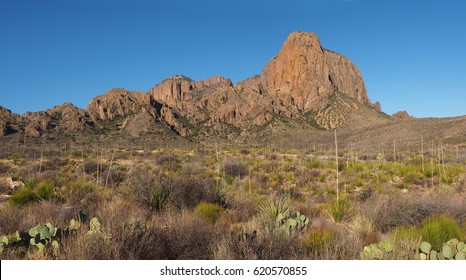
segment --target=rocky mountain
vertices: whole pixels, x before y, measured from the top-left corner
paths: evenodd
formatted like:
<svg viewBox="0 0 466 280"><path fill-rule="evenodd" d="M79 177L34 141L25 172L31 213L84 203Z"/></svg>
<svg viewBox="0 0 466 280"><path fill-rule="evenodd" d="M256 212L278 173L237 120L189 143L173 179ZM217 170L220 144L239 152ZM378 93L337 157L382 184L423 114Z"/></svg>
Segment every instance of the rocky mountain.
<svg viewBox="0 0 466 280"><path fill-rule="evenodd" d="M392 114L392 118L399 120L407 120L412 118L407 111L398 111L400 112L395 112L397 113Z"/></svg>
<svg viewBox="0 0 466 280"><path fill-rule="evenodd" d="M22 120L21 116L20 116L1 106L0 107L0 136L6 135L18 132L21 128L20 124L21 124Z"/></svg>
<svg viewBox="0 0 466 280"><path fill-rule="evenodd" d="M52 134L63 135L89 132L94 135L115 135L128 136L132 139L154 134L161 138L165 134L198 139L212 137L227 139L248 139L270 137L288 131L302 130L318 132L341 127L342 131L365 131L409 119L409 115L405 112L389 116L383 113L379 102L372 104L368 97L360 70L347 58L330 50L323 48L316 33L293 32L287 38L278 54L267 63L261 73L235 84L227 78L217 76L200 81L195 81L182 75L172 76L157 84L147 92L137 92L119 88L112 89L102 95L93 98L85 110L79 108L69 103L44 111L18 115L0 106L0 135L23 134L32 137L38 137L44 134Z"/></svg>

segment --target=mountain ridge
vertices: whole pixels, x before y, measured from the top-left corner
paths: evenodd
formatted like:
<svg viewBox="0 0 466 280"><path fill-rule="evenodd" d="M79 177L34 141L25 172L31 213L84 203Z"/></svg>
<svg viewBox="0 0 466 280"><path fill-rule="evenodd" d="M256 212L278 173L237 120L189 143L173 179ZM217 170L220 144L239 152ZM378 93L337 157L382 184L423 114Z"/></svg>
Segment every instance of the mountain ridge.
<svg viewBox="0 0 466 280"><path fill-rule="evenodd" d="M368 96L360 69L344 56L324 48L316 34L298 31L290 33L279 52L265 65L261 74L253 76L235 84L229 79L221 76L214 76L197 82L183 75L174 75L161 81L146 92L115 88L93 98L85 109L81 109L68 102L44 111L30 112L20 115L0 106L0 135L4 136L21 132L30 137L39 137L45 134L58 134L65 135L91 131L95 134L105 134L110 126L116 133L133 138L137 138L155 132L171 131L184 138L192 139L214 137L228 139L253 138L257 135L273 134L288 129L306 129L311 131L332 130L352 123L352 119L366 116L371 121L359 122L353 127L354 131L362 127L370 127L370 122L382 124L388 121L397 122L410 120L409 115L405 112L389 116L382 112L380 102L372 103Z"/></svg>

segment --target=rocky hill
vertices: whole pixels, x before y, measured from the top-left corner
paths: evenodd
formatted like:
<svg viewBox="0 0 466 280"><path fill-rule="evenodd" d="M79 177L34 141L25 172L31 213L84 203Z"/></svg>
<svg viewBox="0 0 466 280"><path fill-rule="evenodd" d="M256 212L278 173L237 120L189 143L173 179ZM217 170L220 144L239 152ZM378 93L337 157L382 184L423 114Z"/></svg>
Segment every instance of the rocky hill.
<svg viewBox="0 0 466 280"><path fill-rule="evenodd" d="M156 133L162 139L165 133L171 137L175 134L184 138L197 139L213 137L227 139L252 139L266 135L274 135L288 130L303 129L316 132L342 127L342 129L350 127L349 131L379 127L410 118L406 113L399 113L391 117L381 112L381 103L372 104L368 97L360 70L348 58L329 50L323 48L316 33L293 32L287 38L278 54L267 63L261 73L236 84L226 78L217 76L200 81L196 81L181 75L173 76L162 81L147 92L136 92L118 88L112 89L100 96L93 98L85 110L76 107L69 102L45 111L24 114L20 116L0 106L0 135L26 134L31 137L38 137L45 134L67 135L88 132L95 135L105 135L109 133L136 138Z"/></svg>

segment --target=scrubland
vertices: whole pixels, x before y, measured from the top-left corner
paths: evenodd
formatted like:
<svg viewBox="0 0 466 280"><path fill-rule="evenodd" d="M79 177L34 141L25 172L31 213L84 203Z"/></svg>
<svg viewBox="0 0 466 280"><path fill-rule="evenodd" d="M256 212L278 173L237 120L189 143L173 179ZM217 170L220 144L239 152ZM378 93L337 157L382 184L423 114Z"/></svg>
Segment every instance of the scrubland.
<svg viewBox="0 0 466 280"><path fill-rule="evenodd" d="M0 259L7 259L417 259L434 258L434 251L439 254L448 246L453 250L451 258L460 259L466 237L466 157L463 151L441 146L418 150L363 152L349 148L320 150L314 148L295 150L264 147L231 147L213 144L172 148L135 149L91 147L59 147L38 148L34 152L10 151L0 154L0 176L20 183L13 191L4 180L0 187L2 195L0 206Z"/></svg>

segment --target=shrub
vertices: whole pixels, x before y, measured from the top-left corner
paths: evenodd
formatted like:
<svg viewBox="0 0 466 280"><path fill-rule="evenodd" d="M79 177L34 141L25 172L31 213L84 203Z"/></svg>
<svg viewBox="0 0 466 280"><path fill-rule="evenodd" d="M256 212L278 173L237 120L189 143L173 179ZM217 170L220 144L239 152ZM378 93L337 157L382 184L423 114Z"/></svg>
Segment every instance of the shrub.
<svg viewBox="0 0 466 280"><path fill-rule="evenodd" d="M328 227L321 228L313 228L306 232L304 236L303 235L304 244L307 250L313 254L316 255L326 250L331 244L332 240L334 237L334 233L332 229Z"/></svg>
<svg viewBox="0 0 466 280"><path fill-rule="evenodd" d="M415 250L421 238L421 232L420 228L413 226L404 226L396 228L389 236L388 239L393 245L393 250L387 258L392 259L401 259L406 260L413 259L414 257Z"/></svg>
<svg viewBox="0 0 466 280"><path fill-rule="evenodd" d="M134 196L136 200L150 211L159 211L164 208L169 196L171 192L175 187L175 182L172 180L163 176L154 174L150 174L146 169L145 171L139 171L135 172L140 176L131 176L129 182L129 194Z"/></svg>
<svg viewBox="0 0 466 280"><path fill-rule="evenodd" d="M283 231L275 230L269 228L249 229L243 226L241 226L234 229L220 240L215 252L215 259L254 260L252 259L269 260L294 259L305 254L303 244L293 235L289 235Z"/></svg>
<svg viewBox="0 0 466 280"><path fill-rule="evenodd" d="M25 183L25 186L15 191L12 196L11 199L12 202L17 205L23 206L31 202L42 200L47 200L58 199L59 197L55 191L55 187L53 181L49 180L43 181L36 185L33 180L30 180Z"/></svg>
<svg viewBox="0 0 466 280"><path fill-rule="evenodd" d="M123 180L123 175L122 171L118 170L110 169L111 170L106 170L103 172L102 173L102 182L103 184L107 184L108 186L112 186L114 187L119 185ZM108 177L108 181L107 179Z"/></svg>
<svg viewBox="0 0 466 280"><path fill-rule="evenodd" d="M212 259L213 255L211 249L211 243L215 234L213 227L204 221L198 216L188 212L184 212L180 213L166 213L158 224L165 225L155 229L155 233L159 238L159 246L164 249L154 248L155 249L160 250L160 258L167 259Z"/></svg>
<svg viewBox="0 0 466 280"><path fill-rule="evenodd" d="M250 153L250 151L246 149L243 149L239 151L239 153L245 155L249 155Z"/></svg>
<svg viewBox="0 0 466 280"><path fill-rule="evenodd" d="M74 150L71 152L71 156L75 158L81 158L83 157L83 153L82 151Z"/></svg>
<svg viewBox="0 0 466 280"><path fill-rule="evenodd" d="M55 187L53 182L48 180L46 181L40 182L36 188L35 192L36 192L39 197L44 200L48 200L53 198L57 198L57 196L55 192Z"/></svg>
<svg viewBox="0 0 466 280"><path fill-rule="evenodd" d="M170 154L165 154L161 153L156 155L156 163L160 165L164 165L173 166L179 163L180 161L176 155Z"/></svg>
<svg viewBox="0 0 466 280"><path fill-rule="evenodd" d="M437 216L445 214L459 221L464 221L466 218L466 205L463 199L457 197L457 194L446 192L442 192L426 197L415 195L402 195L398 194L385 197L378 195L373 195L363 206L363 212L367 213L372 218L377 229L385 233L399 226L418 226L426 218L430 216Z"/></svg>
<svg viewBox="0 0 466 280"><path fill-rule="evenodd" d="M322 165L319 161L315 160L311 160L313 161L308 161L304 164L307 168L312 169L317 169L321 167L322 167Z"/></svg>
<svg viewBox="0 0 466 280"><path fill-rule="evenodd" d="M194 212L199 215L206 221L213 224L217 221L220 216L224 213L224 209L219 205L214 203L210 203L202 202L195 207Z"/></svg>
<svg viewBox="0 0 466 280"><path fill-rule="evenodd" d="M92 174L96 172L97 172L98 167L99 167L98 163L94 162L90 162L88 161L84 163L84 172L87 174Z"/></svg>
<svg viewBox="0 0 466 280"><path fill-rule="evenodd" d="M7 174L11 169L12 168L8 165L0 162L0 174Z"/></svg>
<svg viewBox="0 0 466 280"><path fill-rule="evenodd" d="M69 179L60 189L60 196L63 197L66 202L70 204L77 204L85 198L90 194L94 192L96 188L93 182L89 182L82 179L78 180L73 179Z"/></svg>
<svg viewBox="0 0 466 280"><path fill-rule="evenodd" d="M460 239L461 235L461 229L455 220L446 215L442 215L438 216L433 216L426 219L422 221L422 236L423 240L429 242L432 246L433 249L438 251L442 249L442 244L453 238Z"/></svg>
<svg viewBox="0 0 466 280"><path fill-rule="evenodd" d="M405 197L398 195L392 196L385 198L374 194L368 201L367 210L368 213L373 213L372 216L376 228L384 233L388 232L396 227L403 226L418 225L423 219L432 213L432 208L429 204L414 198Z"/></svg>
<svg viewBox="0 0 466 280"><path fill-rule="evenodd" d="M27 187L23 187L15 191L12 196L11 199L12 202L17 205L22 206L34 201L38 201L40 198L34 191L33 189Z"/></svg>
<svg viewBox="0 0 466 280"><path fill-rule="evenodd" d="M225 162L223 167L223 171L228 175L232 177L237 177L241 178L245 176L247 173L246 167L243 164L235 162Z"/></svg>
<svg viewBox="0 0 466 280"><path fill-rule="evenodd" d="M404 179L403 180L405 184L409 184L424 185L424 183L425 183L423 179L424 177L422 173L418 172L409 172L404 175Z"/></svg>

